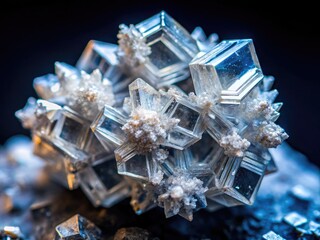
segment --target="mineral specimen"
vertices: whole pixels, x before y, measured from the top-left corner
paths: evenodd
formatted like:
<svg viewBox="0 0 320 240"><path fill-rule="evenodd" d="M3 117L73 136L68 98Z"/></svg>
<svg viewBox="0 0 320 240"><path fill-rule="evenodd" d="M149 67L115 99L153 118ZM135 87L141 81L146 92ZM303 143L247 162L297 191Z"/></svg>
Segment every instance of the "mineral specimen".
<svg viewBox="0 0 320 240"><path fill-rule="evenodd" d="M56 228L56 235L55 240L68 240L79 239L96 240L101 238L101 230L98 228L90 221L80 215L77 214L59 225Z"/></svg>
<svg viewBox="0 0 320 240"><path fill-rule="evenodd" d="M226 206L253 204L264 175L276 171L276 166L267 148L276 148L288 137L287 133L276 123L282 103L274 103L278 91L271 88L275 78L264 76L251 39L225 40L219 43L217 35L213 34L207 38L201 28L196 28L191 34L164 11L138 24L120 25L118 45L91 40L88 44L75 67L59 62L55 62L55 73L34 79L34 86L41 100L29 99L26 107L16 113L24 127L31 129L34 143L34 153L46 161L50 175L69 189L76 189L79 185L94 206L110 207L131 194L131 204L138 215L158 205L164 208L166 218L177 214L191 221L194 212L209 205L211 210ZM62 228L57 228L63 239ZM273 235L268 233L265 238L270 239ZM82 234L79 229L76 234Z"/></svg>

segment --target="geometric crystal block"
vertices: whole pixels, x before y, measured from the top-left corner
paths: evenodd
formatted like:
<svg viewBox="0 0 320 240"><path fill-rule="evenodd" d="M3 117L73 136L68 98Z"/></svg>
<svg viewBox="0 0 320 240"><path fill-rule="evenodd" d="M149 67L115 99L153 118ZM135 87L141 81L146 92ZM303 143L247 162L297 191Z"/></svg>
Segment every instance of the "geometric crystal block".
<svg viewBox="0 0 320 240"><path fill-rule="evenodd" d="M270 231L262 236L264 240L286 240L283 238L279 235L272 231Z"/></svg>
<svg viewBox="0 0 320 240"><path fill-rule="evenodd" d="M78 187L78 177L76 173L78 171L85 167L89 162L89 156L83 152L78 150L72 149L67 148L57 142L54 143L42 136L34 134L33 136L34 148L34 154L42 158L46 161L48 170L54 179L59 182L66 187L72 190Z"/></svg>
<svg viewBox="0 0 320 240"><path fill-rule="evenodd" d="M80 172L79 171L80 186L95 207L96 206L110 207L123 199L128 196L129 188L127 184L124 180L122 176L116 174L117 169L115 160L112 158L101 162L101 161L93 164L92 166L86 168Z"/></svg>
<svg viewBox="0 0 320 240"><path fill-rule="evenodd" d="M72 66L66 63L62 62L55 62L55 72L56 76L60 79L74 75L79 76L80 74L79 70Z"/></svg>
<svg viewBox="0 0 320 240"><path fill-rule="evenodd" d="M118 169L118 173L122 175L128 176L137 180L148 181L150 182L151 180L159 170L159 167L156 161L152 158L152 154L142 155L140 155L136 154L130 158L130 160L123 162L119 162L119 160L117 165Z"/></svg>
<svg viewBox="0 0 320 240"><path fill-rule="evenodd" d="M207 187L211 182L213 180L214 174L212 170L208 164L204 164L197 153L200 151L194 151L191 147L181 151L173 149L169 152L169 157L161 165L162 170L167 177L172 176L175 172L180 171L188 173L191 177L195 177L203 182L203 187ZM191 146L198 145L199 142Z"/></svg>
<svg viewBox="0 0 320 240"><path fill-rule="evenodd" d="M46 115L50 120L50 124L46 125L47 129L41 132L37 131L38 134L49 139L52 143L56 145L61 146L61 150L68 152L72 151L76 153L81 151L85 154L90 154L90 162L105 159L106 151L96 137L92 132L90 128L90 122L65 105L62 109L58 109L59 105L46 101L38 100L38 104L40 103L48 109ZM50 111L50 107L55 111Z"/></svg>
<svg viewBox="0 0 320 240"><path fill-rule="evenodd" d="M97 227L90 221L82 216L78 214L77 214L72 217L57 226L56 227L56 233L55 240L80 240L84 239L89 240L96 240L101 239L101 230Z"/></svg>
<svg viewBox="0 0 320 240"><path fill-rule="evenodd" d="M192 61L189 65L196 93L199 95L206 93L213 99L218 98L221 104L239 104L242 99L262 80L263 74L257 58L253 43L251 39L245 39L243 40L231 40L223 41L208 52L206 53L199 53Z"/></svg>
<svg viewBox="0 0 320 240"><path fill-rule="evenodd" d="M104 78L108 79L113 85L113 92L117 93L116 98L120 98L122 101L127 94L127 90L128 86L133 79L121 69L116 53L118 46L114 44L102 42L101 41L91 40L87 45L76 65L77 69L90 73L96 69L99 69L102 74ZM126 92L125 96L121 96L120 92L124 94L123 91Z"/></svg>
<svg viewBox="0 0 320 240"><path fill-rule="evenodd" d="M135 109L139 107L146 109L160 112L162 110L163 106L161 101L161 97L158 91L154 89L151 85L147 84L143 79L138 78L129 85L129 91L132 107L133 108Z"/></svg>
<svg viewBox="0 0 320 240"><path fill-rule="evenodd" d="M131 190L130 195L131 193L131 199L130 203L135 213L139 215L146 212L151 209L157 206L154 200L154 196L152 191L147 191L149 185L147 184L141 183L131 179L131 178L126 177L126 179L130 185Z"/></svg>
<svg viewBox="0 0 320 240"><path fill-rule="evenodd" d="M208 133L214 138L216 142L219 142L220 141L222 137L227 135L231 132L233 128L233 124L220 114L216 111L213 109L209 109L206 121L206 125Z"/></svg>
<svg viewBox="0 0 320 240"><path fill-rule="evenodd" d="M290 225L294 227L297 227L304 224L308 221L305 217L301 215L296 212L292 212L290 213L284 217L283 221Z"/></svg>
<svg viewBox="0 0 320 240"><path fill-rule="evenodd" d="M135 26L146 40L146 44L151 48L151 54L148 56L149 60L145 63L145 67L149 74L148 80L152 82L152 85L157 87L170 84L185 79L189 76L188 65L191 60L199 51L196 42L186 30L165 12L161 11L160 13L136 25Z"/></svg>
<svg viewBox="0 0 320 240"><path fill-rule="evenodd" d="M126 122L127 117L122 113L116 109L106 105L91 125L91 129L105 148L109 149L111 144L118 146L122 145L126 140L126 136L124 132L121 128Z"/></svg>
<svg viewBox="0 0 320 240"><path fill-rule="evenodd" d="M199 108L183 97L175 97L170 99L164 108L163 112L169 117L172 118L180 119L177 125L168 135L167 140L164 145L176 148L177 149L182 150L186 148L201 139L201 136L204 130L203 125L203 118L201 114L201 110Z"/></svg>
<svg viewBox="0 0 320 240"><path fill-rule="evenodd" d="M49 135L52 142L57 145L61 146L61 149L67 152L73 151L76 152L81 151L86 154L90 155L90 162L102 160L106 157L106 151L91 130L90 127L90 122L68 107L64 106L59 117L51 128L53 129L50 135ZM109 147L107 151L111 151L113 149Z"/></svg>
<svg viewBox="0 0 320 240"><path fill-rule="evenodd" d="M112 71L118 63L117 55L116 57L115 51L117 50L117 45L93 40L91 40L87 45L76 65L77 68L86 72L89 73L96 69L99 69L103 76L107 78L113 75Z"/></svg>
<svg viewBox="0 0 320 240"><path fill-rule="evenodd" d="M216 186L208 190L207 197L223 205L228 207L237 205L242 204L247 204L251 205L254 201L256 194L258 190L268 162L265 161L255 154L249 151L247 151L242 159L240 158L231 158L224 162L225 166L219 166L219 168L224 170L219 174L225 179L219 184L223 183L222 186Z"/></svg>

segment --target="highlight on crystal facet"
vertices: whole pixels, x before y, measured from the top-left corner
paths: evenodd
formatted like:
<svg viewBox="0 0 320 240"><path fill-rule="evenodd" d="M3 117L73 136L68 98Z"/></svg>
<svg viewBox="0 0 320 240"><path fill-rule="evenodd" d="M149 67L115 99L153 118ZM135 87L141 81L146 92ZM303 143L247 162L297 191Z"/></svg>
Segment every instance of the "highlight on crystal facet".
<svg viewBox="0 0 320 240"><path fill-rule="evenodd" d="M80 187L94 207L111 207L127 197L131 197L131 205L138 215L158 206L164 208L165 217L179 215L190 221L197 210L206 208L211 211L224 207L253 204L264 176L276 171L276 164L267 149L276 147L288 138L288 133L274 122L280 117L281 102L274 102L279 92L271 89L275 78L264 75L256 54L252 39L223 40L219 44L217 34L212 34L207 38L202 28L197 27L191 34L164 11L136 24L120 24L117 44L90 40L75 67L62 62L55 62L55 72L34 79L34 87L40 99L30 98L25 107L16 113L23 126L31 130L35 154L44 160L51 178L71 190ZM90 231L83 231L81 225L90 222L78 214L56 227L57 239L77 237L85 238L101 233L94 225Z"/></svg>

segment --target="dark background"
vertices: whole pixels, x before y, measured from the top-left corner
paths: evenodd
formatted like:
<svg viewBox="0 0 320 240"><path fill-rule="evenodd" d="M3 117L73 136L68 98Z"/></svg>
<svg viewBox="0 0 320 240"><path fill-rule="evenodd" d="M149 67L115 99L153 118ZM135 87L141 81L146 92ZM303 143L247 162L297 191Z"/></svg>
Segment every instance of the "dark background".
<svg viewBox="0 0 320 240"><path fill-rule="evenodd" d="M320 111L319 95L320 86L319 71L319 39L317 35L319 28L316 24L318 16L315 12L317 8L304 1L300 1L296 4L281 6L270 1L198 1L194 0L190 3L175 1L133 1L128 2L121 0L105 1L70 1L66 2L52 1L38 3L26 0L20 1L2 1L0 8L0 48L1 91L0 98L1 107L0 128L0 144L4 143L6 139L13 135L21 133L28 134L14 116L14 112L23 107L29 96L36 96L32 86L33 78L52 72L55 61L63 61L70 64L74 64L80 55L87 42L92 39L115 43L119 23L137 23L155 14L161 10L165 10L190 32L197 26L202 26L206 33L218 33L221 39L253 38L259 60L265 74L276 76L275 88L279 90L280 94L277 100L285 102L278 123L287 130L290 136L287 143L308 156L310 160L320 165L319 155L320 151L319 140L320 132L319 121Z"/></svg>

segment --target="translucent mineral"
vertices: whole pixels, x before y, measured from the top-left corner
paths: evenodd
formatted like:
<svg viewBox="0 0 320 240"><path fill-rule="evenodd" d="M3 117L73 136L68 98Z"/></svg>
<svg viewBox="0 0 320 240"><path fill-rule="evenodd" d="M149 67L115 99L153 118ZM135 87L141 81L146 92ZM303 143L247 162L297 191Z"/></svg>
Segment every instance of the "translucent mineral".
<svg viewBox="0 0 320 240"><path fill-rule="evenodd" d="M284 217L284 221L288 224L294 227L297 227L307 222L307 220L303 215L302 217L299 213L295 212L291 212L293 213L290 213Z"/></svg>
<svg viewBox="0 0 320 240"><path fill-rule="evenodd" d="M263 239L268 240L286 240L279 235L272 231L269 231L269 232L265 234L261 237L263 237Z"/></svg>
<svg viewBox="0 0 320 240"><path fill-rule="evenodd" d="M79 172L80 186L94 206L99 206L110 207L127 197L129 193L129 189L128 184L121 176L114 173L117 171L116 166L116 161L112 158L101 162L97 162L90 166Z"/></svg>
<svg viewBox="0 0 320 240"><path fill-rule="evenodd" d="M118 35L119 40L120 56L130 62L134 68L133 71L137 73L137 76L146 79L154 86L158 87L171 84L185 79L189 76L188 65L191 60L199 51L196 41L185 29L165 12L163 11L154 16L138 24L128 26L120 25L120 31Z"/></svg>
<svg viewBox="0 0 320 240"><path fill-rule="evenodd" d="M271 88L275 80L273 76L264 76L255 51L252 39L223 40L219 44L217 34L212 34L207 37L202 28L197 26L191 34L165 12L163 11L137 24L121 25L118 34L118 44L108 43L93 40L89 41L75 67L62 62L56 62L54 74L48 74L34 79L34 88L41 99L30 98L26 106L16 114L24 127L31 130L34 146L34 153L45 161L47 174L70 190L80 187L95 207L110 207L129 196L135 213L141 214L157 206L164 208L166 218L177 214L191 221L196 210L207 207L211 210L245 204L253 204L264 176L277 170L277 164L269 153L269 148L275 148L289 137L284 129L275 123L280 116L281 102L275 102L279 91ZM88 237L80 228L73 234L64 236L62 226L57 237L66 239ZM288 215L284 220L290 224L297 225L297 215ZM263 235L265 239L272 239L272 233Z"/></svg>
<svg viewBox="0 0 320 240"><path fill-rule="evenodd" d="M218 43L218 39L219 39L218 35L215 33L210 34L207 38L206 34L202 28L198 26L192 31L191 36L196 40L198 47L201 52L206 52L209 50Z"/></svg>
<svg viewBox="0 0 320 240"><path fill-rule="evenodd" d="M119 62L119 57L117 54L119 51L118 45L103 42L94 40L91 40L87 45L76 65L77 69L84 71L88 73L91 73L97 69L100 71L103 76L103 78L108 80L112 85L112 89L116 103L121 105L124 97L128 96L128 85L134 80L131 76L131 74L124 69L123 64ZM109 93L109 97L111 96Z"/></svg>
<svg viewBox="0 0 320 240"><path fill-rule="evenodd" d="M252 39L247 39L243 40L229 40L223 41L214 47L209 51L205 53L201 52L193 59L189 66L197 95L205 93L209 94L212 99L219 99L218 101L225 104L239 104L244 97L262 80L263 76L260 65L257 58L253 44Z"/></svg>
<svg viewBox="0 0 320 240"><path fill-rule="evenodd" d="M70 240L77 239L96 240L101 239L101 230L97 227L90 221L82 216L78 214L77 214L72 217L64 222L56 226L56 235L55 240Z"/></svg>

